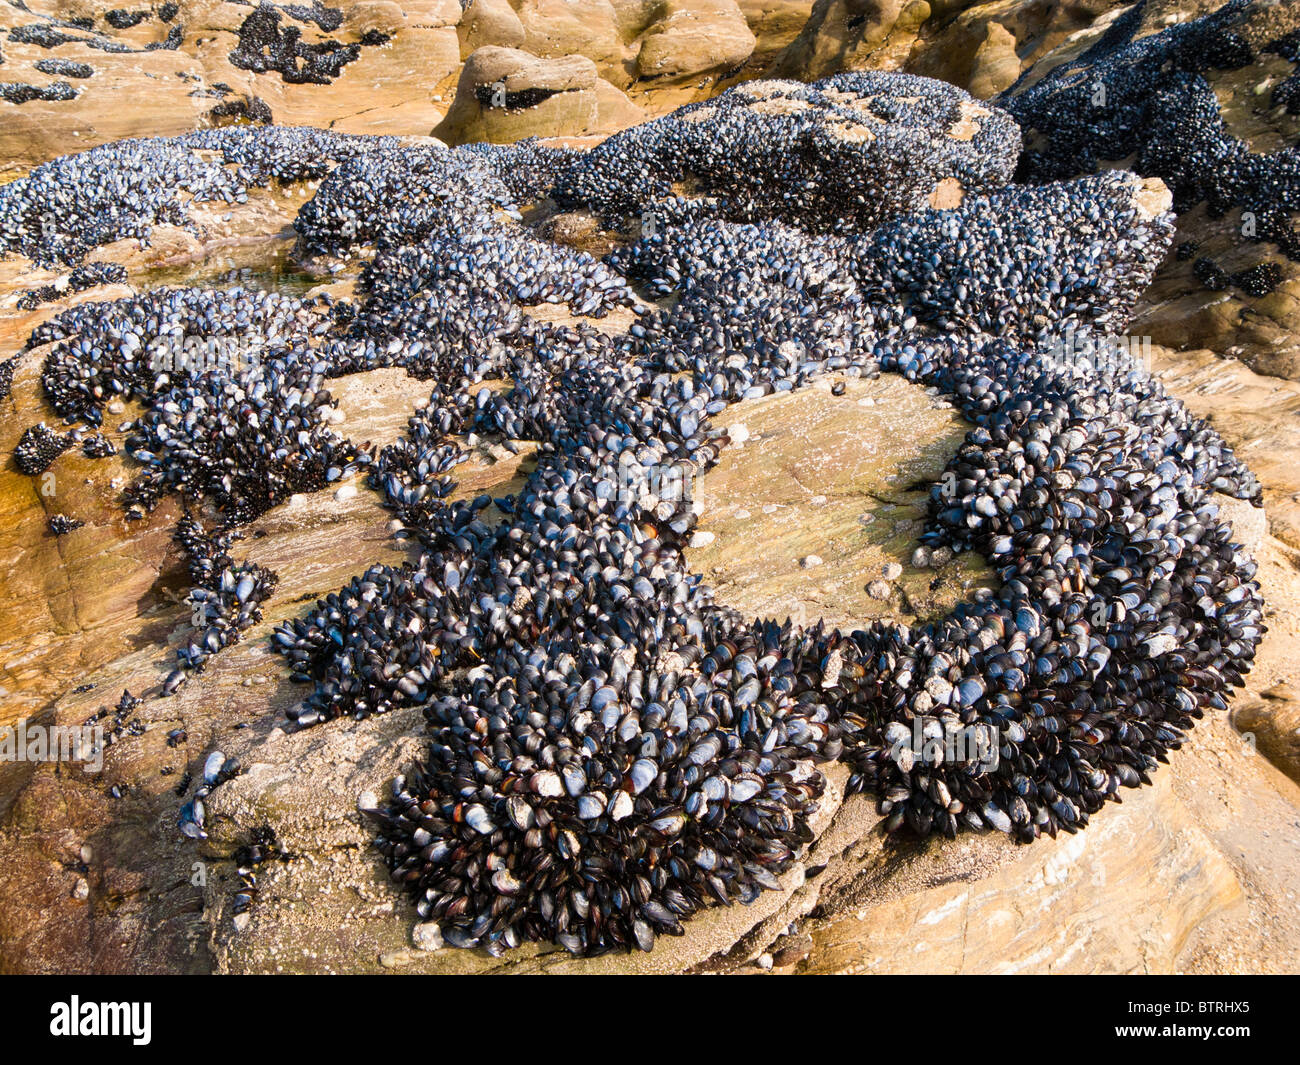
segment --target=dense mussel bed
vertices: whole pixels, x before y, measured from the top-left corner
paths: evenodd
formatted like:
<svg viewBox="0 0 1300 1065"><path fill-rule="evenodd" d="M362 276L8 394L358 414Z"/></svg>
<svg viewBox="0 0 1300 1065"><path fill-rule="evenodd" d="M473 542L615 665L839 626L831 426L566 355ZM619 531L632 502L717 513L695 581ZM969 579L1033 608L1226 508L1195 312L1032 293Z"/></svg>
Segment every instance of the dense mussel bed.
<svg viewBox="0 0 1300 1065"><path fill-rule="evenodd" d="M1291 4L1269 4L1264 0L1231 0L1203 17L1168 26L1159 33L1145 33L1146 3L1136 3L1118 17L1092 46L1033 82L1028 72L1003 95L1002 103L1037 147L1023 152L1016 171L1021 180L1052 181L1094 171L1105 160L1126 160L1136 174L1160 177L1170 188L1178 214L1202 203L1210 220L1241 211L1241 240L1272 245L1291 262L1300 260L1300 234L1292 218L1300 206L1300 150L1295 146L1257 153L1228 127L1212 78L1249 67L1274 54L1294 64L1300 61L1300 15ZM1264 257L1231 277L1209 257L1195 262L1194 277L1215 292L1233 283L1254 299L1268 295L1283 278L1281 265ZM1268 92L1268 111L1283 106L1290 115L1300 113L1300 70L1280 79ZM1266 78L1255 87L1257 96L1270 85Z"/></svg>
<svg viewBox="0 0 1300 1065"><path fill-rule="evenodd" d="M1172 215L1143 207L1140 179L1118 171L1045 186L1010 185L1020 138L1008 116L938 82L868 73L808 85L756 83L618 135L588 154L526 144L451 150L288 130L205 134L205 144L259 173L308 172L324 179L296 221L303 248L316 255L373 246L355 303L238 290L167 290L67 311L38 329L30 344L49 344L43 384L58 414L97 426L110 396L144 401L126 447L143 468L125 502L146 509L165 491L214 504L223 524L208 530L190 513L180 527L202 617L167 686L170 691L257 618L275 575L229 556L239 526L285 499L361 470L417 550L406 565L378 565L275 629L272 644L311 692L290 714L300 727L422 705L430 736L427 754L370 813L391 874L451 944L500 951L536 939L585 955L652 944L705 905L752 901L796 865L826 783L819 764L847 762L850 788L874 793L889 828L923 835L996 830L1022 841L1078 829L1123 787L1142 784L1197 719L1241 683L1263 629L1253 562L1235 546L1212 493L1260 501L1260 486L1219 437L1112 344L1173 238ZM654 490L670 467L689 485L729 443L716 418L739 400L798 389L828 373L869 378L885 371L942 391L974 425L932 494L924 543L980 552L996 567L1001 587L920 628L879 621L853 633L743 616L715 600L681 553L699 516L689 496ZM214 196L232 193L223 179L166 165L185 140L109 146L0 190L0 218L25 217L24 198L57 187L58 256L97 236L83 183L121 151L147 201L124 226L169 213L173 184L197 179ZM376 452L355 446L331 428L329 379L378 366L398 366L431 385L404 438ZM538 441L536 468L512 496L453 499L453 477L470 433L499 442ZM519 209L547 195L638 235L603 260L538 237ZM158 373L147 355L160 337L256 338L257 360ZM997 766L917 754L907 742L917 721L936 739L976 725L997 730ZM621 306L637 311L628 332L541 321L525 309L551 302L593 319ZM931 189L951 177L966 190L958 208L928 208ZM48 428L29 444L36 464L61 441ZM1074 340L1067 358L1054 343L1068 327Z"/></svg>

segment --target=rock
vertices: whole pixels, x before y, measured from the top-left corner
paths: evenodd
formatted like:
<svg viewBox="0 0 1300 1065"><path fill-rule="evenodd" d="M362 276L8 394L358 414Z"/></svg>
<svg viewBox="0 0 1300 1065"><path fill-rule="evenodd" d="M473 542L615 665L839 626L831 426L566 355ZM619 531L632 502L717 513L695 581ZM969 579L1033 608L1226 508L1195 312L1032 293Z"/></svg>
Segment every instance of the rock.
<svg viewBox="0 0 1300 1065"><path fill-rule="evenodd" d="M331 29L302 24L284 12L267 32L299 31L304 46L328 45L352 53L333 76L286 79L281 69L251 69L258 64L240 58L241 34L251 18L260 27L256 6L207 0L186 6L169 25L154 17L123 30L99 16L92 31L68 26L58 31L69 41L58 46L59 57L87 64L94 73L77 81L74 101L5 104L0 113L0 166L30 167L76 147L84 148L126 137L176 134L227 121L254 118L354 132L402 134L434 125L444 109L433 104L428 91L456 74L461 61L456 25L462 16L458 0L363 0L334 8L340 23ZM4 41L6 80L19 74L46 82L28 66L49 56L39 43ZM37 13L14 10L5 27L47 25ZM419 89L413 86L412 71L419 71ZM132 107L121 107L124 97L132 100Z"/></svg>
<svg viewBox="0 0 1300 1065"><path fill-rule="evenodd" d="M774 57L797 37L808 20L810 12L809 5L801 0L738 0L738 5L757 42L747 67L761 71L768 68Z"/></svg>
<svg viewBox="0 0 1300 1065"><path fill-rule="evenodd" d="M1187 349L1210 348L1242 358L1260 373L1300 379L1300 265L1300 229L1295 228L1294 205L1279 192L1286 179L1272 170L1280 162L1279 150L1294 143L1297 125L1289 107L1294 79L1278 84L1265 106L1253 94L1263 75L1278 69L1278 51L1300 27L1300 10L1293 5L1253 3L1233 6L1167 25L1145 9L1123 23L1098 21L1087 32L1040 57L1030 74L998 100L1016 117L1037 149L1026 157L1026 174L1036 181L1058 180L1094 167L1093 159L1133 159L1146 175L1167 179L1179 194L1177 246L1158 271L1129 329L1165 345ZM1112 99L1129 103L1098 109L1096 123L1080 123L1066 116L1091 105L1094 84L1106 83ZM1103 33L1110 33L1105 50L1086 51ZM1190 57L1171 66L1174 55Z"/></svg>
<svg viewBox="0 0 1300 1065"><path fill-rule="evenodd" d="M464 64L452 106L434 133L452 145L482 140L501 144L528 136L573 136L612 131L641 120L642 113L622 92L598 76L595 64L584 56L573 54L545 60L518 49L484 46L475 51Z"/></svg>
<svg viewBox="0 0 1300 1065"><path fill-rule="evenodd" d="M1262 507L1255 507L1244 501L1221 495L1216 499L1221 513L1232 525L1234 543L1238 543L1252 556L1257 554L1268 532L1268 523L1265 511Z"/></svg>
<svg viewBox="0 0 1300 1065"><path fill-rule="evenodd" d="M716 537L714 533L702 530L698 530L692 534L689 546L693 548L705 547L714 542Z"/></svg>
<svg viewBox="0 0 1300 1065"><path fill-rule="evenodd" d="M927 493L894 491L887 482L895 476L904 484L928 483L940 475L945 457L964 431L952 413L931 410L921 389L885 374L878 382L848 381L847 395L877 394L882 402L869 410L816 389L744 401L732 409L763 443L761 447L725 448L716 467L703 476L698 491L710 500L745 500L743 509L710 508L710 529L717 539L691 558L692 569L707 573L719 600L747 615L813 621L820 617L849 631L878 616L927 617L956 599L961 580L930 590L935 572L926 570L906 572L895 585L907 595L874 599L865 590L865 575L879 573L890 560L910 557ZM974 578L986 572L979 557L967 552L957 564L960 577ZM904 436L911 442L906 454L893 452L886 442ZM803 563L810 555L820 560L814 581ZM864 504L871 507L872 524L861 524ZM814 505L810 487L826 499Z"/></svg>
<svg viewBox="0 0 1300 1065"><path fill-rule="evenodd" d="M1258 906L1263 900L1240 879L1230 835L1208 825L1203 809L1168 774L1158 777L1154 788L1125 793L1125 803L1096 818L1086 833L1044 842L1043 848L1017 848L997 834L961 842L942 856L941 865L960 872L952 883L932 864L932 853L886 861L877 837L869 836L858 850L856 871L832 867L823 875L822 902L842 915L812 927L813 950L800 969L808 973L935 972L1007 973L1028 972L1164 972L1256 968L1247 959L1259 942L1257 932L1234 925L1232 949L1217 963L1211 959L1214 938L1237 905ZM1161 906L1112 908L1118 899L1151 897L1160 896ZM1221 795L1229 775L1205 776L1198 761L1197 776Z"/></svg>
<svg viewBox="0 0 1300 1065"><path fill-rule="evenodd" d="M641 77L679 79L727 71L744 63L754 50L756 40L734 0L664 0L660 15L644 35L637 59L637 67Z"/></svg>
<svg viewBox="0 0 1300 1065"><path fill-rule="evenodd" d="M1075 48L1078 35L1091 35L1092 27L1105 25L1108 12L1122 10L1122 0L1009 0L999 3L982 3L977 0L938 0L931 4L931 14L901 66L910 72L940 78L965 87L975 95L985 99L984 85L996 84L995 92L1006 88L1023 72L1038 62L1051 63L1056 52ZM1011 53L1006 49L1006 36L1014 40L1014 73ZM988 77L995 65L999 72L990 82L979 83Z"/></svg>
<svg viewBox="0 0 1300 1065"><path fill-rule="evenodd" d="M931 14L931 5L923 0L816 0L804 28L795 39L773 59L765 76L814 80L842 70L902 68L919 30Z"/></svg>
<svg viewBox="0 0 1300 1065"><path fill-rule="evenodd" d="M1283 681L1262 692L1262 698L1253 698L1234 707L1231 718L1234 727L1250 741L1260 753L1295 781L1300 782L1300 685Z"/></svg>
<svg viewBox="0 0 1300 1065"><path fill-rule="evenodd" d="M1020 75L1021 62L1016 50L1016 37L1000 23L991 21L987 25L987 35L974 56L971 76L967 87L969 92L978 99L988 99L1012 85Z"/></svg>
<svg viewBox="0 0 1300 1065"><path fill-rule="evenodd" d="M630 83L632 49L626 38L637 27L627 24L628 17L636 18L635 6L602 0L576 5L558 0L522 0L518 9L519 17L525 31L524 48L535 55L546 57L580 54L592 60L603 77L623 87Z"/></svg>
<svg viewBox="0 0 1300 1065"><path fill-rule="evenodd" d="M441 930L436 922L430 921L416 924L412 931L412 943L419 950L428 952L440 950L444 944Z"/></svg>
<svg viewBox="0 0 1300 1065"><path fill-rule="evenodd" d="M189 263L202 256L203 246L201 241L191 233L172 225L154 226L146 245L135 239L125 239L102 245L94 250L89 257L89 262L117 263L126 267L129 273L145 268Z"/></svg>
<svg viewBox="0 0 1300 1065"><path fill-rule="evenodd" d="M519 15L508 0L475 0L465 8L457 29L461 58L466 59L475 51L485 46L495 46L513 49L524 48L527 35Z"/></svg>
<svg viewBox="0 0 1300 1065"><path fill-rule="evenodd" d="M801 559L800 563L803 568L807 569L814 568L823 564L823 559L819 556L814 554L810 554Z"/></svg>
<svg viewBox="0 0 1300 1065"><path fill-rule="evenodd" d="M790 930L773 944L771 950L774 966L784 968L798 964L810 955L814 947L812 937L805 932L796 931L793 923Z"/></svg>

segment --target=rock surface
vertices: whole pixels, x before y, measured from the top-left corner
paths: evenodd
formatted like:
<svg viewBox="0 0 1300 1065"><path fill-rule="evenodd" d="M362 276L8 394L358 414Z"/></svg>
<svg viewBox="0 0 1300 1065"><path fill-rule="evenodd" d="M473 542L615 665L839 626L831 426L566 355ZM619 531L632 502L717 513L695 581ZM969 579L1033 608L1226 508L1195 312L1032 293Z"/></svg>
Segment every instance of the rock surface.
<svg viewBox="0 0 1300 1065"><path fill-rule="evenodd" d="M539 129L554 137L580 137L596 134L609 134L641 120L644 114L620 90L598 75L596 64L584 56L575 54L542 60L525 51L485 45L470 55L463 68L452 106L433 134L451 144L481 141L506 144L529 136Z"/></svg>
<svg viewBox="0 0 1300 1065"><path fill-rule="evenodd" d="M1020 170L1036 180L1052 180L1101 167L1123 167L1166 179L1174 191L1179 227L1175 244L1147 293L1145 310L1132 322L1133 331L1175 348L1208 348L1243 359L1260 373L1293 379L1300 375L1300 351L1296 339L1300 307L1300 203L1285 150L1300 134L1300 113L1291 101L1297 91L1295 42L1300 14L1294 5L1258 1L1224 6L1198 20L1191 17L1215 5L1147 5L1098 22L1040 59L1031 74L998 99L1025 127L1028 151Z"/></svg>
<svg viewBox="0 0 1300 1065"><path fill-rule="evenodd" d="M1211 715L1148 787L1096 815L1088 831L1018 849L998 834L919 844L887 841L869 800L843 797L844 771L832 767L809 854L755 905L707 911L650 953L582 960L526 946L500 959L439 946L387 879L357 800L405 770L422 746L418 710L292 733L284 713L303 696L265 644L272 627L376 561L400 561L409 552L388 534L389 515L360 482L303 495L254 522L242 549L282 576L262 621L175 699L148 699L113 745L103 773L0 763L0 864L10 904L0 918L0 967L8 971L155 971L664 972L768 969L779 972L1280 972L1300 969L1300 865L1300 465L1300 392L1286 338L1291 321L1286 284L1243 319L1239 295L1206 305L1176 258L1161 273L1134 328L1186 348L1156 347L1152 364L1167 386L1250 462L1265 486L1264 512L1227 502L1236 535L1258 558L1269 629L1246 688L1226 714ZM183 5L180 20L216 36L202 54L244 99L314 122L357 101L358 74L374 70L375 113L339 117L342 129L427 131L442 111L379 75L379 56L431 70L429 87L474 79L439 129L460 141L589 129L549 100L586 94L602 132L629 121L645 47L662 48L664 77L718 76L741 59L740 11L757 39L752 57L800 74L852 65L950 64L951 80L994 94L1025 66L1111 5L817 3L804 33L793 4L608 4L578 25L563 4L478 0L473 5L361 3L346 9L342 31L303 30L308 42L388 33L390 42L364 46L331 85L289 85L279 72L252 73L223 61L250 9L228 4ZM851 622L865 617L926 618L988 583L989 572L966 554L934 569L912 566L924 493L967 428L947 407L900 379L888 376L738 404L721 463L703 481L702 540L689 554L723 600L748 611ZM74 452L58 460L51 485L0 467L0 592L8 605L0 656L1 725L21 718L77 725L125 689L155 693L187 628L184 567L170 537L178 510L167 502L142 522L124 522L114 487L134 466L120 455L91 461ZM165 279L212 277L231 254L263 265L285 248L287 226L310 189L260 189L229 216L196 206L200 232L158 226L147 248L132 239L99 248L93 258L127 266L129 286L95 287L30 312L17 309L19 294L65 275L18 259L0 260L0 361L12 355L37 323L70 304L118 297ZM158 93L156 113L115 116L88 91L75 103L0 103L0 158L40 160L54 137L108 138L145 121L149 132L179 131L202 98ZM381 444L396 438L429 386L394 370L372 370L331 383L349 435ZM246 770L211 795L208 840L196 845L176 832L177 783L218 747ZM40 350L17 362L11 394L0 400L0 452L8 455L25 425L53 417L37 384ZM458 495L509 492L532 459L482 447L457 471ZM261 867L258 904L236 914L235 852L258 827L273 828L286 856ZM181 85L185 48L118 55L72 43L56 47L60 57L135 64L113 84L121 88L149 62ZM508 91L555 91L508 133L471 90L505 77ZM1283 114L1225 109L1225 117L1258 150L1294 133ZM593 243L616 239L589 218L559 215L550 232ZM1198 207L1180 217L1180 234L1214 242L1215 223ZM106 35L143 45L166 36L156 18ZM5 78L46 50L5 40ZM66 511L87 523L59 538L46 531L47 518ZM713 40L686 17L706 9L728 32ZM342 262L331 292L349 297L359 264ZM106 435L121 447L118 423L139 413L129 404L110 417ZM1149 4L1142 33L1158 28L1170 5ZM1215 86L1230 102L1245 95L1229 71ZM600 119L600 95L614 92L619 118ZM1192 309L1192 330L1181 336L1175 322ZM1072 40L1045 67L1085 47ZM537 315L571 321L561 307Z"/></svg>

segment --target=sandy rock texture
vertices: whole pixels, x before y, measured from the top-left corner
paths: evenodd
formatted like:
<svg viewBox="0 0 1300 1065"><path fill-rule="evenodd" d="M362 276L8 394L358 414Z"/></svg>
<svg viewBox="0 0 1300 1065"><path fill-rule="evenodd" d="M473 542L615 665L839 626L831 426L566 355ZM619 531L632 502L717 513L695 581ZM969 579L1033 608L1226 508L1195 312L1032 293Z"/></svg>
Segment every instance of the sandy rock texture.
<svg viewBox="0 0 1300 1065"><path fill-rule="evenodd" d="M1271 615L1258 670L1230 713L1204 723L1150 787L1098 815L1088 832L1020 849L997 835L913 845L885 839L870 800L843 797L843 771L831 769L813 846L781 886L751 906L707 911L650 953L579 960L528 946L501 958L436 946L370 848L365 806L420 755L422 723L418 710L294 731L284 711L303 696L265 642L274 625L376 561L399 561L407 550L387 534L387 515L364 486L343 502L330 490L299 497L252 524L238 549L282 576L262 621L173 699L153 698L186 631L183 566L170 540L170 509L128 527L112 503L111 478L124 474L127 459L88 460L69 454L58 461L52 502L12 468L0 472L14 550L23 552L4 588L13 621L26 634L6 649L4 687L23 717L77 724L127 690L147 697L110 748L102 773L30 764L6 765L0 781L0 856L14 900L0 920L5 970L189 971L606 972L754 971L765 954L777 972L1090 971L1292 971L1295 965L1299 789L1287 753L1300 629L1300 578L1289 520L1296 492L1283 460L1258 465L1268 490L1268 524L1243 507L1240 532L1258 555ZM964 423L938 398L890 376L744 403L728 414L729 447L700 487L709 542L691 550L692 564L736 607L796 615L924 617L989 584L983 567L963 556L930 568L912 565L924 489L964 433ZM1260 395L1279 405L1297 401L1288 386L1228 361L1157 350L1157 367L1169 386L1208 414L1223 411L1221 427L1238 448L1280 451L1280 419L1264 415ZM385 369L337 381L332 388L348 434L380 443L396 438L426 386ZM218 748L245 770L208 797L207 841L186 840L177 830L178 784ZM508 492L530 460L526 446L519 457L483 450L458 470L461 494ZM259 866L256 904L236 914L236 853L258 831L273 830L283 856ZM20 362L0 423L9 435L42 412L36 351ZM3 322L4 355L59 303ZM54 506L88 522L57 541L41 528ZM879 600L866 589L887 573L889 591ZM132 277L144 284L151 268L133 265Z"/></svg>
<svg viewBox="0 0 1300 1065"><path fill-rule="evenodd" d="M452 107L433 133L452 145L477 141L510 143L544 129L550 136L575 137L611 133L643 120L643 113L624 93L598 74L596 64L583 55L574 54L543 60L526 51L487 44L472 53L463 66Z"/></svg>
<svg viewBox="0 0 1300 1065"><path fill-rule="evenodd" d="M273 121L371 133L427 133L448 106L435 98L440 83L452 88L461 62L456 28L461 12L458 0L366 0L325 9L317 21L294 15L312 11L307 5L249 6L217 0L185 0L178 4L146 4L131 10L145 15L139 24L120 30L109 20L110 2L70 5L36 0L25 11L7 7L3 81L44 86L60 78L37 70L36 64L54 59L89 66L89 77L68 79L78 93L72 100L15 104L0 99L0 158L8 168L21 170L69 150L130 136L171 134L232 121ZM70 23L73 18L89 20L88 27Z"/></svg>
<svg viewBox="0 0 1300 1065"><path fill-rule="evenodd" d="M648 953L581 960L530 945L501 958L443 947L388 878L362 811L421 755L424 723L417 709L296 731L285 715L305 694L266 643L274 627L374 564L410 557L364 482L298 496L250 525L235 551L281 575L262 620L173 698L156 697L188 628L185 569L171 535L179 510L168 501L141 522L125 522L116 495L136 468L128 458L63 454L47 479L22 476L7 458L25 427L56 420L39 386L40 349L22 356L0 412L0 603L0 723L81 724L129 690L146 701L114 726L103 770L0 761L0 972L317 972L1294 972L1300 969L1300 390L1296 382L1294 277L1263 300L1196 290L1187 260L1170 256L1130 331L1155 337L1151 369L1250 463L1265 487L1263 511L1224 501L1237 536L1258 559L1269 630L1252 673L1226 713L1204 720L1154 781L1093 817L1089 830L1020 848L998 834L916 843L887 839L870 800L844 796L844 771L832 766L808 853L753 906L708 910ZM278 8L245 31L257 9L218 0L187 0L124 28L111 25L105 0L29 0L30 12L6 8L19 38L0 33L0 81L46 86L56 79L34 65L50 57L91 65L73 101L0 102L0 159L15 172L80 144L253 118L261 102L276 119L364 132L444 135L455 142L549 135L591 139L739 80L883 67L945 77L989 98L1084 53L1123 10L1108 0L815 0L614 0L577 5L560 0L367 0L343 6L332 30ZM969 427L940 399L891 376L741 403L727 412L728 448L699 488L705 511L688 557L721 599L745 611L846 624L870 617L923 620L994 583L986 567L967 555L914 565L926 490ZM75 303L120 297L155 283L217 280L233 265L264 273L283 265L306 188L256 190L235 212L191 208L198 232L158 226L147 247L130 240L96 249L93 259L126 265L129 282L66 295L33 311L17 307L23 292L67 277L19 259L0 260L0 361L16 353L38 322ZM395 439L430 387L392 369L330 382L344 433L380 445ZM1256 151L1273 151L1300 131L1253 88L1290 72L1285 64L1215 75L1226 123ZM206 841L187 840L176 828L184 781L217 749L243 768L208 798ZM527 444L516 454L480 446L457 472L458 496L511 492L533 460ZM269 830L282 852L259 868L255 904L236 913L238 850ZM1231 266L1233 214L1211 220L1200 207L1181 217L1179 231ZM554 234L597 249L616 240L587 216L546 218ZM295 280L349 299L359 263ZM1141 33L1215 4L1152 0ZM325 82L299 80L313 63L355 46L357 54ZM254 51L285 68L257 71L231 62L244 33ZM104 433L121 448L120 424L139 412L129 403L108 416ZM57 513L86 523L58 538L45 525ZM504 107L479 94L504 81Z"/></svg>

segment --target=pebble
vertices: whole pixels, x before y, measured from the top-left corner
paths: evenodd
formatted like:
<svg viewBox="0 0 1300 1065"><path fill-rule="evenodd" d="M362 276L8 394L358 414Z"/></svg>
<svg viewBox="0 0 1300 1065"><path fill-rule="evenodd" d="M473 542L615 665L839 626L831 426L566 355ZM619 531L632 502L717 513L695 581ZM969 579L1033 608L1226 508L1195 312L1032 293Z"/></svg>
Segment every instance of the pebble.
<svg viewBox="0 0 1300 1065"><path fill-rule="evenodd" d="M436 921L429 921L416 924L412 932L412 940L413 946L422 951L435 951L443 948L444 942L441 928Z"/></svg>

